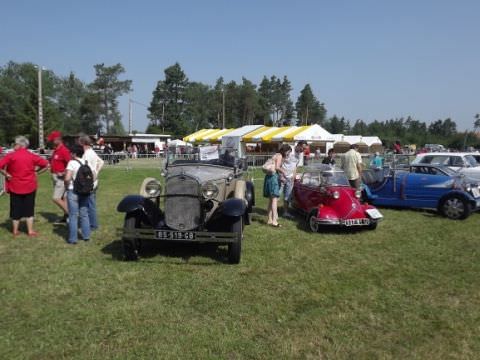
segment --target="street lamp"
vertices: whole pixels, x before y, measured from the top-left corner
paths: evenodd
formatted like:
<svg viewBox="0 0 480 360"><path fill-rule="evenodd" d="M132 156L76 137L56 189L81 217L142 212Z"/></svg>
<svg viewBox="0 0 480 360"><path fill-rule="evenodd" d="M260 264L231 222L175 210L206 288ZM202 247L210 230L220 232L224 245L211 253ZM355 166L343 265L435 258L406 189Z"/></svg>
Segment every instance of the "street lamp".
<svg viewBox="0 0 480 360"><path fill-rule="evenodd" d="M43 108L42 85L42 70L47 70L43 67L39 66L35 66L35 67L38 71L38 145L40 149L44 149L44 129L43 112Z"/></svg>

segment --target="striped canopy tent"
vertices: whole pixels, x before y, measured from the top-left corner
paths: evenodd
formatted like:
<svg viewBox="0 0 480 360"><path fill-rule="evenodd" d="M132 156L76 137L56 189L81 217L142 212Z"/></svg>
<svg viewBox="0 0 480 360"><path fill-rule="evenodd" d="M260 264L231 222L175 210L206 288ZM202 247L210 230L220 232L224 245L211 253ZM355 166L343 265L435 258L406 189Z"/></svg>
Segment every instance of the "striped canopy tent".
<svg viewBox="0 0 480 360"><path fill-rule="evenodd" d="M243 141L244 137L256 132L256 131L261 130L266 127L262 125L245 125L245 126L235 129L232 131L223 135L223 137L238 137L242 138Z"/></svg>
<svg viewBox="0 0 480 360"><path fill-rule="evenodd" d="M221 129L201 129L194 133L184 137L183 140L183 141L191 143L200 142L200 139L203 137L201 136L206 136L215 132L217 132Z"/></svg>
<svg viewBox="0 0 480 360"><path fill-rule="evenodd" d="M294 137L299 133L305 130L308 126L292 126L290 127L280 128L284 130L280 132L271 137L271 141L276 142L289 142L294 141Z"/></svg>
<svg viewBox="0 0 480 360"><path fill-rule="evenodd" d="M218 129L217 131L204 135L200 136L197 142L212 143L219 143L224 135L228 134L234 131L236 129Z"/></svg>
<svg viewBox="0 0 480 360"><path fill-rule="evenodd" d="M263 142L266 137L270 135L274 135L282 128L274 127L270 127L264 126L260 128L259 128L252 132L244 136L242 140L245 142Z"/></svg>

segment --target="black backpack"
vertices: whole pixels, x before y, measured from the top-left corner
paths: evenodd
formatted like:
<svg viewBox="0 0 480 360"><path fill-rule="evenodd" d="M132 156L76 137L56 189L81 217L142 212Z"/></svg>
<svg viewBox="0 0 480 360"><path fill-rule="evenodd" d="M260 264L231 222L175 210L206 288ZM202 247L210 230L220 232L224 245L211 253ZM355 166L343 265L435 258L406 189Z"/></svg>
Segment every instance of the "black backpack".
<svg viewBox="0 0 480 360"><path fill-rule="evenodd" d="M88 165L87 160L83 165L79 160L75 160L81 165L78 170L73 184L73 188L74 192L80 195L88 195L93 191L94 185L93 173L91 169Z"/></svg>

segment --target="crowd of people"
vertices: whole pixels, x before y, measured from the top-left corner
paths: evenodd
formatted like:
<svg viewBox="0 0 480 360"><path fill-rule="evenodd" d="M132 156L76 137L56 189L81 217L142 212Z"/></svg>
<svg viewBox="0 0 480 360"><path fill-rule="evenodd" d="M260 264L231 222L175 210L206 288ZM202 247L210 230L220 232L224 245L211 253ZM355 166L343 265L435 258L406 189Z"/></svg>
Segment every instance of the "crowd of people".
<svg viewBox="0 0 480 360"><path fill-rule="evenodd" d="M26 219L27 229L27 235L33 237L39 235L34 229L34 214L36 193L38 186L37 175L50 169L53 186L52 201L61 211L61 215L55 224L68 224L68 237L66 241L70 244L76 244L78 239L78 230L80 225L82 240L89 241L91 232L98 229L98 224L96 206L96 193L98 186L98 177L104 162L92 148L91 138L87 135L79 135L75 143L70 149L63 143L62 134L58 131L53 131L48 135L47 140L54 148L49 161L28 150L29 142L25 136L16 136L14 144L14 150L0 160L0 171L6 179L6 190L10 195L10 217L12 221L12 234L17 237L20 233L19 228L21 218Z"/></svg>

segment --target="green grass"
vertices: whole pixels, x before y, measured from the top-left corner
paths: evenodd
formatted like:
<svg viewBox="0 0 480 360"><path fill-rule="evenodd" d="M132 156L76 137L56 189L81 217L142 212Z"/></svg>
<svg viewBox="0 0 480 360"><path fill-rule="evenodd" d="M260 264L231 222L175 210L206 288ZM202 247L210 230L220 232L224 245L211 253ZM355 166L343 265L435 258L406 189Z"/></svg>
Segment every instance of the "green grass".
<svg viewBox="0 0 480 360"><path fill-rule="evenodd" d="M120 262L121 248L115 229L122 225L122 217L114 208L125 193L136 193L143 177L160 174L158 170L139 169L127 172L122 169L106 169L102 174L98 200L101 228L88 243L71 246L65 244L66 227L53 227L50 222L58 212L50 200L51 189L48 175L42 175L37 201L36 228L42 235L34 240L24 236L14 239L9 235L8 196L0 197L0 265L0 359L47 359L68 358L89 359L184 358L230 359L257 358L367 359L378 358L414 359L477 358L480 351L480 214L475 214L465 221L450 221L428 212L384 210L385 219L375 231L344 233L310 234L296 221L283 221L283 229L266 228L263 213L256 214L254 223L246 228L241 265L228 265L218 260L223 253L212 248L173 249L149 247L148 256L137 263ZM260 196L261 183L257 183L258 208L266 208L265 201Z"/></svg>

